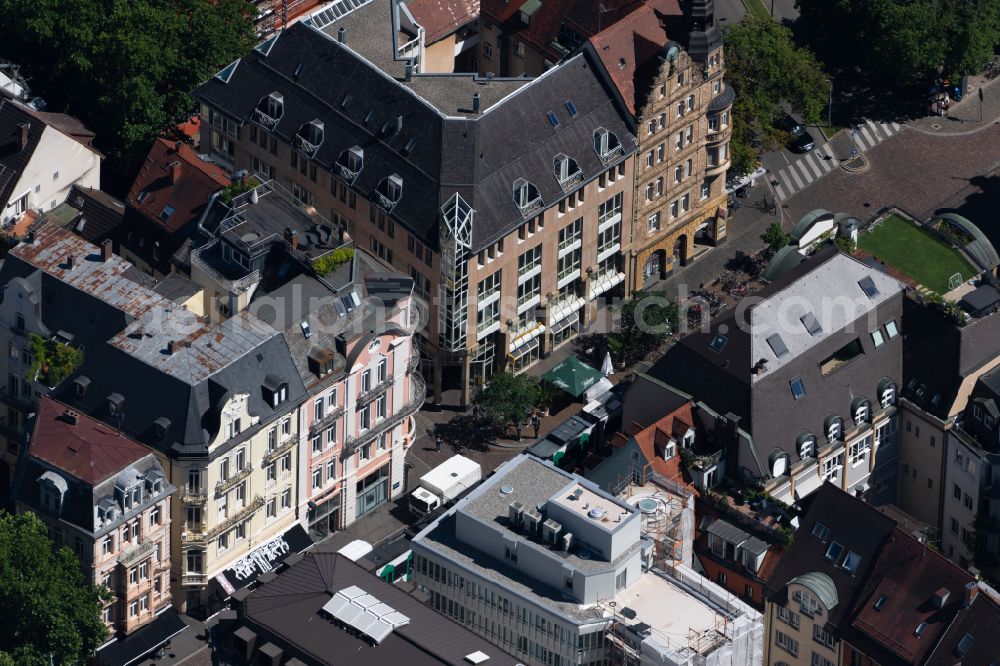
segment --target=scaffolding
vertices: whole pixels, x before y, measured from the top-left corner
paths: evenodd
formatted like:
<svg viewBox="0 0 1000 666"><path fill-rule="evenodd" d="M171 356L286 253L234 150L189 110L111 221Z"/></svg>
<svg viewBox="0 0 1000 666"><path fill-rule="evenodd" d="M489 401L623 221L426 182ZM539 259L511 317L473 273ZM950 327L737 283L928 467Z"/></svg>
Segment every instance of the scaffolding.
<svg viewBox="0 0 1000 666"><path fill-rule="evenodd" d="M626 472L619 475L617 481L612 489L612 493L638 509L642 514L642 533L652 539L654 546L654 566L671 570L679 562L684 562L685 537L682 520L685 509L685 503L692 494L680 484L653 472L650 463L642 463L636 459L632 459ZM650 485L656 490L649 492Z"/></svg>

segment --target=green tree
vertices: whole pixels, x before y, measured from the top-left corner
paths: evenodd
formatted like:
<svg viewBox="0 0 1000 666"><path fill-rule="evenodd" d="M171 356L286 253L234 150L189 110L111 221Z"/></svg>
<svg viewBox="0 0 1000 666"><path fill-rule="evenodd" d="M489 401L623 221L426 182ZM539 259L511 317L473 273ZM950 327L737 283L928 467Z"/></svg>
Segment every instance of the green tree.
<svg viewBox="0 0 1000 666"><path fill-rule="evenodd" d="M774 222L766 228L765 232L760 236L761 240L767 244L772 251L777 251L788 244L790 239L789 235L784 232L780 223Z"/></svg>
<svg viewBox="0 0 1000 666"><path fill-rule="evenodd" d="M608 347L614 357L623 365L630 365L662 343L679 327L679 308L676 302L668 299L657 293L636 291L631 298L622 304L619 314L618 330L608 335Z"/></svg>
<svg viewBox="0 0 1000 666"><path fill-rule="evenodd" d="M773 20L748 16L739 23L729 28L725 34L727 79L737 93L733 108L733 132L731 142L732 170L737 173L752 171L760 148L774 145L787 138L787 134L775 127L776 123L783 114L782 104L787 103L809 123L817 123L828 98L826 76L812 53L795 45L790 30Z"/></svg>
<svg viewBox="0 0 1000 666"><path fill-rule="evenodd" d="M186 119L196 108L188 92L251 47L254 39L247 0L0 0L0 50L0 56L22 65L34 92L46 99L50 111L63 111L77 116L97 133L97 145L116 161L111 166L130 179L135 164L144 156L152 140L166 129Z"/></svg>
<svg viewBox="0 0 1000 666"><path fill-rule="evenodd" d="M527 413L536 403L538 396L538 387L536 378L527 375L505 372L494 374L483 388L479 390L474 399L474 404L478 407L481 414L491 421L495 427L505 428L508 423L523 423Z"/></svg>
<svg viewBox="0 0 1000 666"><path fill-rule="evenodd" d="M0 616L5 620L0 626L0 664L12 661L20 666L48 666L50 656L56 664L86 663L96 648L105 640L107 632L101 617L102 602L111 597L105 589L96 587L85 579L78 558L65 546L55 550L48 538L45 525L33 514L11 515L0 511Z"/></svg>

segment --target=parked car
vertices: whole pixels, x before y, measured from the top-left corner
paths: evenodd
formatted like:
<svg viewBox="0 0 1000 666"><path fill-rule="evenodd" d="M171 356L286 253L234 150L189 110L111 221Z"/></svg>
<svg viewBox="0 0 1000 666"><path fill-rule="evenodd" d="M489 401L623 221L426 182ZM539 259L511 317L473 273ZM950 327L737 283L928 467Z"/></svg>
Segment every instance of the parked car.
<svg viewBox="0 0 1000 666"><path fill-rule="evenodd" d="M796 135L794 139L790 142L789 149L798 153L805 153L811 151L815 146L815 142L811 134L807 131L803 129L801 134Z"/></svg>

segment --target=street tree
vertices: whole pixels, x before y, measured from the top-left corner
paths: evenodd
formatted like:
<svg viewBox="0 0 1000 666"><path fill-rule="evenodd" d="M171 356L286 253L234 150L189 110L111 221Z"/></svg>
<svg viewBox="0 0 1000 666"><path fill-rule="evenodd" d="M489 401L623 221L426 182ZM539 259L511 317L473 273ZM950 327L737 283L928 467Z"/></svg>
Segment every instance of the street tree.
<svg viewBox="0 0 1000 666"><path fill-rule="evenodd" d="M250 13L252 9L245 0L0 0L0 51L0 57L19 64L29 78L32 91L46 100L49 111L66 112L79 118L97 133L97 145L112 158L112 170L129 179L153 139L166 129L187 119L197 108L188 92L255 44Z"/></svg>
<svg viewBox="0 0 1000 666"><path fill-rule="evenodd" d="M630 365L665 341L679 327L679 308L676 301L670 300L658 293L637 291L632 294L631 298L623 303L620 309L617 330L608 335L608 347L615 359L622 365Z"/></svg>
<svg viewBox="0 0 1000 666"><path fill-rule="evenodd" d="M788 136L775 125L783 113L783 104L787 103L809 123L818 122L828 97L828 85L822 68L812 53L795 45L790 29L773 20L749 16L729 28L725 33L727 79L737 92L733 108L733 132L731 142L732 171L739 173L752 171L760 149L775 145Z"/></svg>
<svg viewBox="0 0 1000 666"><path fill-rule="evenodd" d="M496 428L505 429L508 423L522 424L531 408L535 406L539 396L537 380L529 375L503 372L493 375L474 397L474 404L482 415Z"/></svg>
<svg viewBox="0 0 1000 666"><path fill-rule="evenodd" d="M790 237L783 229L780 223L774 222L767 227L765 231L760 237L762 241L766 243L771 250L775 252L789 244Z"/></svg>
<svg viewBox="0 0 1000 666"><path fill-rule="evenodd" d="M111 596L105 588L98 588L86 580L76 556L68 547L53 548L45 526L34 514L28 513L15 516L0 511L0 616L5 619L0 625L0 664L13 662L21 666L48 666L51 662L57 664L87 663L97 647L105 640L107 632L101 616L102 603Z"/></svg>

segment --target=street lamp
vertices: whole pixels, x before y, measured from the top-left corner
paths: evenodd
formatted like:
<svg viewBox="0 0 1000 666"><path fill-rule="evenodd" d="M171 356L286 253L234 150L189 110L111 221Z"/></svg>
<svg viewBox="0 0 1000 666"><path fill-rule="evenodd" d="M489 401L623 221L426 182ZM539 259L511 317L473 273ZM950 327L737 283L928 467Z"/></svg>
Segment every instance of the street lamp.
<svg viewBox="0 0 1000 666"><path fill-rule="evenodd" d="M832 128L832 98L833 86L831 78L826 80L829 86L828 109L828 127Z"/></svg>

